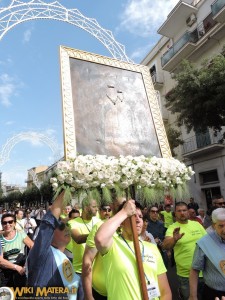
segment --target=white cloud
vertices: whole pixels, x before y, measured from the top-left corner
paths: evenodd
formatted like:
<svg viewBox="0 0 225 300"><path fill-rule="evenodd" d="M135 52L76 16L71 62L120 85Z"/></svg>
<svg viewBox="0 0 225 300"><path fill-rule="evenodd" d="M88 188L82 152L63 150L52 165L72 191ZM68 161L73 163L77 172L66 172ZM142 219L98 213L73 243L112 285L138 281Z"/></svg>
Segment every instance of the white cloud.
<svg viewBox="0 0 225 300"><path fill-rule="evenodd" d="M9 126L14 124L16 122L12 121L8 121L4 123L6 124L5 125Z"/></svg>
<svg viewBox="0 0 225 300"><path fill-rule="evenodd" d="M2 172L2 182L5 183L10 184L14 184L24 186L26 186L25 180L27 179L27 168L26 166L22 167L21 166L19 167L15 167L12 169L8 170L4 172Z"/></svg>
<svg viewBox="0 0 225 300"><path fill-rule="evenodd" d="M15 95L17 85L14 82L14 80L12 76L11 78L8 74L4 73L5 74L0 75L0 103L5 106L7 107L11 105L11 103L10 98L14 95Z"/></svg>
<svg viewBox="0 0 225 300"><path fill-rule="evenodd" d="M28 43L30 41L32 32L32 29L28 29L24 32L23 37L23 43Z"/></svg>
<svg viewBox="0 0 225 300"><path fill-rule="evenodd" d="M154 45L154 43L149 43L151 44L148 44L143 47L142 47L135 49L136 50L132 53L131 53L130 57L133 61L137 61L136 60L141 58L143 59L146 56L149 51Z"/></svg>
<svg viewBox="0 0 225 300"><path fill-rule="evenodd" d="M172 9L179 1L177 0L159 0L155 1L149 0L129 0L121 16L122 20L120 27L120 31L122 27L123 28L130 32L139 36L146 37L150 35L155 34L157 30L162 24L166 20L167 16Z"/></svg>

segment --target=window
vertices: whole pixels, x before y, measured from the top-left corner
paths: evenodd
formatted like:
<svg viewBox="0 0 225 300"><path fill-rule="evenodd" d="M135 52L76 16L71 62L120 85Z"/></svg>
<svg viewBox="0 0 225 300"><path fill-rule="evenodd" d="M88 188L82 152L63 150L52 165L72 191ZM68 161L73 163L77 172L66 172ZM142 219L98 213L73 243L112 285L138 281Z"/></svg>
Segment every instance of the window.
<svg viewBox="0 0 225 300"><path fill-rule="evenodd" d="M200 181L201 184L203 185L207 184L218 183L219 181L217 170L211 170L211 171L199 173Z"/></svg>

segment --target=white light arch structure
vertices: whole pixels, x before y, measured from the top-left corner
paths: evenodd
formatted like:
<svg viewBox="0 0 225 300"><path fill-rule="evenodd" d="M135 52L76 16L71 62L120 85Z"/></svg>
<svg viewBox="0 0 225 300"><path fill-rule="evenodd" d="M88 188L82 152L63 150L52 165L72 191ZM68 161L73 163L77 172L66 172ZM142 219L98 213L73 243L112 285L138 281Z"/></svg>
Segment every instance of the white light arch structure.
<svg viewBox="0 0 225 300"><path fill-rule="evenodd" d="M6 143L4 144L0 153L0 166L4 165L9 159L10 153L14 146L20 142L23 141L28 140L33 141L31 140L40 141L47 145L51 150L54 156L55 161L59 159L60 157L60 148L59 146L52 137L47 136L46 134L35 132L21 132L21 133L14 135L12 138L8 139Z"/></svg>
<svg viewBox="0 0 225 300"><path fill-rule="evenodd" d="M114 58L133 63L127 56L125 52L125 47L121 44L116 41L111 31L102 28L99 24L95 19L86 17L77 9L69 9L65 7L56 1L50 3L40 0L32 0L28 2L21 1L17 0L12 0L11 4L6 7L0 8L0 41L6 33L17 25L27 21L35 20L42 19L40 20L49 19L56 20L65 22L78 27L88 32L102 43L108 50Z"/></svg>

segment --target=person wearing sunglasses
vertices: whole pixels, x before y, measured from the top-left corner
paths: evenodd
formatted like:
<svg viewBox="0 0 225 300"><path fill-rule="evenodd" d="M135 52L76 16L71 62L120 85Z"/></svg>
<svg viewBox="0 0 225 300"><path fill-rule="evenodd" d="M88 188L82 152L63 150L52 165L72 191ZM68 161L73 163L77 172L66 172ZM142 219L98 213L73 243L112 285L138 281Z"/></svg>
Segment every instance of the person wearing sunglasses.
<svg viewBox="0 0 225 300"><path fill-rule="evenodd" d="M212 199L212 205L209 210L208 210L203 224L204 226L207 230L207 232L210 232L214 230L212 225L212 221L211 217L212 213L215 209L220 208L220 207L225 208L225 201L222 195L215 195Z"/></svg>
<svg viewBox="0 0 225 300"><path fill-rule="evenodd" d="M55 200L43 218L40 225L38 234L35 240L34 247L31 249L27 260L28 276L27 282L29 287L34 287L34 299L35 297L36 288L51 287L57 287L56 291L54 289L47 295L51 299L55 297L54 299L66 299L77 300L77 290L79 283L79 278L74 272L72 264L63 252L64 252L66 246L69 242L71 238L71 234L69 225L59 220L59 218L63 208L64 192L62 192ZM61 293L57 292L57 288L66 288L61 291Z"/></svg>
<svg viewBox="0 0 225 300"><path fill-rule="evenodd" d="M26 259L25 250L25 244L28 248L32 248L33 242L27 235L24 231L18 231L15 229L16 223L16 216L10 213L5 213L2 217L1 221L3 232L0 236L0 242L2 247L2 251L0 259L0 266L2 269L3 276L2 281L2 285L5 286L15 287L20 286L25 286L26 282L25 267L24 269Z"/></svg>

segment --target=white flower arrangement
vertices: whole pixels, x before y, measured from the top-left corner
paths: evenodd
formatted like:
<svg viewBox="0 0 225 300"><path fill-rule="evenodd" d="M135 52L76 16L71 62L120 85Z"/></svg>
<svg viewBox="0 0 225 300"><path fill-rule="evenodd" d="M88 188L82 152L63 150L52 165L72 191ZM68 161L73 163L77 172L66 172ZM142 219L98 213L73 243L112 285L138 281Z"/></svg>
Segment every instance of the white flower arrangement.
<svg viewBox="0 0 225 300"><path fill-rule="evenodd" d="M134 187L136 192L145 200L149 202L158 195L160 198L167 191L174 193L174 191L184 189L186 183L194 173L190 167L186 167L183 163L173 158L163 158L139 156L135 157L131 156L120 156L118 157L102 155L78 155L65 161L60 161L57 165L56 172L56 176L50 179L54 191L59 193L62 189L66 189L73 193L77 193L85 191L87 192L94 191L99 193L99 197L103 195L104 201L110 201L110 191L114 190L122 192L130 190L130 187Z"/></svg>

